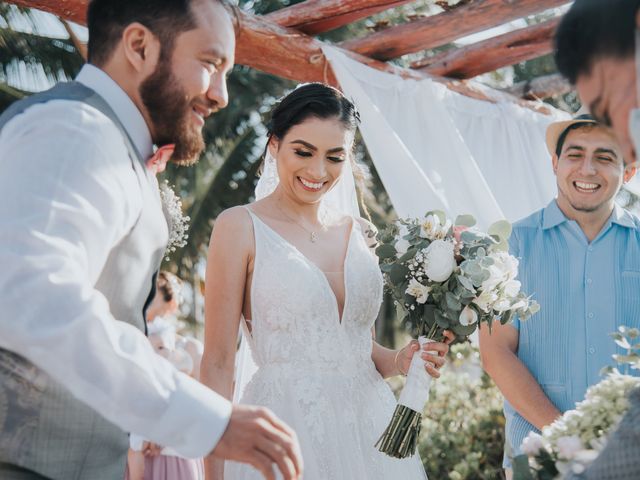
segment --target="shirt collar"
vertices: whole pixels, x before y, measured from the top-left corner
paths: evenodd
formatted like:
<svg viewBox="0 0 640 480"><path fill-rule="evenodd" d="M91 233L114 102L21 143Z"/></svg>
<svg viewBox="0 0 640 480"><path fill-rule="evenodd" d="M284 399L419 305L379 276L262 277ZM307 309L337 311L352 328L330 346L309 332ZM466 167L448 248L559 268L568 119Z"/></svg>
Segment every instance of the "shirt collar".
<svg viewBox="0 0 640 480"><path fill-rule="evenodd" d="M557 204L555 199L543 210L543 229L546 230L557 226L569 220L562 212ZM631 214L617 204L615 204L614 209L610 218L609 222L614 223L627 228L636 228Z"/></svg>
<svg viewBox="0 0 640 480"><path fill-rule="evenodd" d="M150 131L140 111L128 95L107 73L95 66L90 64L85 63L75 80L90 88L98 94L107 102L119 119L129 135L135 146L141 154L143 159L149 158L153 153L153 143Z"/></svg>
<svg viewBox="0 0 640 480"><path fill-rule="evenodd" d="M543 229L546 230L552 228L561 224L569 220L567 218L562 212L557 204L557 202L554 198L550 203L543 211Z"/></svg>
<svg viewBox="0 0 640 480"><path fill-rule="evenodd" d="M611 217L611 222L627 228L635 228L635 224L633 220L632 214L617 204L614 206L614 210Z"/></svg>

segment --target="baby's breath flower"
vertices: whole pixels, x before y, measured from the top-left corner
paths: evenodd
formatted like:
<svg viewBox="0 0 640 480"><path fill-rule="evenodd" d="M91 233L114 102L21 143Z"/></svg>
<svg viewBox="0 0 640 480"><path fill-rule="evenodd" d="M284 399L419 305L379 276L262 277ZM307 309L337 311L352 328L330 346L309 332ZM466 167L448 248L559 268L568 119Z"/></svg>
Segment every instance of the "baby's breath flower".
<svg viewBox="0 0 640 480"><path fill-rule="evenodd" d="M160 196L167 219L169 228L169 240L165 254L167 257L178 248L184 247L188 238L188 232L190 217L183 215L182 208L182 202L171 187L166 180L159 185Z"/></svg>

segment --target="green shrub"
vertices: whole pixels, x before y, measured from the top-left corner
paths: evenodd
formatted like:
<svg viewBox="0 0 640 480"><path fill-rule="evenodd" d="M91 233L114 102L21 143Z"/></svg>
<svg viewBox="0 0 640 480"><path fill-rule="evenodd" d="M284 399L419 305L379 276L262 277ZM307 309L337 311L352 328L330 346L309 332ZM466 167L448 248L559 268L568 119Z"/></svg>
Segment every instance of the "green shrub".
<svg viewBox="0 0 640 480"><path fill-rule="evenodd" d="M419 449L429 479L474 480L497 480L503 478L502 461L504 442L504 434L503 397L491 379L481 370L478 349L466 343L455 345L451 348L450 362L440 378L432 383L430 397L423 420Z"/></svg>

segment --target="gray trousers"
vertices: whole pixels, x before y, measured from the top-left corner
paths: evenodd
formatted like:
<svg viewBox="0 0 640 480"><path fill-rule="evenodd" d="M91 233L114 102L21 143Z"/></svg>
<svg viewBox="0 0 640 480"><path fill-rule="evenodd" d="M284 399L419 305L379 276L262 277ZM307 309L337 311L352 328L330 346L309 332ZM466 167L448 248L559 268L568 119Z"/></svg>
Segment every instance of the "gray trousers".
<svg viewBox="0 0 640 480"><path fill-rule="evenodd" d="M0 462L0 479L5 480L49 480L48 478L40 475L36 473L29 470L24 469L15 465Z"/></svg>

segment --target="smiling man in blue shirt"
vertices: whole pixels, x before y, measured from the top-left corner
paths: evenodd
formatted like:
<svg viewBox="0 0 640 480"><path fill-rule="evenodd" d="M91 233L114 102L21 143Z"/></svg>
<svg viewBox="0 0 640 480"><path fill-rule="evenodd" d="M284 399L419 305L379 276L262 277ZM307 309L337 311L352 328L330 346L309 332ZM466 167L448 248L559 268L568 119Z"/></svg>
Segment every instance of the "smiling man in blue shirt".
<svg viewBox="0 0 640 480"><path fill-rule="evenodd" d="M486 327L480 331L480 343L483 365L505 396L506 435L505 467L510 467L509 457L518 454L522 441L531 430L539 430L584 398L587 387L599 381L601 368L612 363L611 355L617 351L609 334L622 325L640 327L640 219L615 204L615 198L622 185L633 177L636 168L625 165L621 149L613 133L586 115L573 120L551 124L547 132L547 141L557 182L558 195L548 206L515 224L510 243L511 253L520 259L519 277L525 291L531 293L541 306L541 311L525 322L517 320L505 326L494 325L491 335Z"/></svg>

